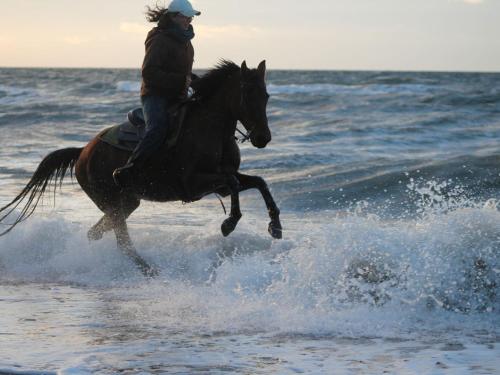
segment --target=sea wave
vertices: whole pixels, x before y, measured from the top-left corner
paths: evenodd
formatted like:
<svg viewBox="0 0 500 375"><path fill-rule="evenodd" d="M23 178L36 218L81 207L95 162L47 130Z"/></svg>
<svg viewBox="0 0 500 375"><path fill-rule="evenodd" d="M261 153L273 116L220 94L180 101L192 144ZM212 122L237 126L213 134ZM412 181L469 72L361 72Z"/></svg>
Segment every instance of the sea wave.
<svg viewBox="0 0 500 375"><path fill-rule="evenodd" d="M153 307L166 310L162 316L175 320L175 324L207 325L221 329L260 328L312 332L335 323L339 312L367 306L403 310L402 317L415 311L448 310L461 313L477 312L499 314L498 288L500 284L500 260L498 251L500 232L500 214L493 200L475 206L444 211L426 210L426 215L416 219L387 221L372 213L368 214L367 203L360 202L352 212L323 212L321 216L288 216L285 220L285 241L273 241L265 235L259 220L241 221L239 230L227 240L219 234L219 220L215 218L202 230L190 228L171 228L169 234L156 230L131 230L141 254L161 271L156 289L147 287L148 293L157 293L170 302ZM89 244L81 227L59 217L35 219L23 224L7 236L0 238L1 283L56 283L89 286L139 287L142 294L142 276L128 257L117 252L113 237L109 236L100 242ZM187 309L196 313L197 319L178 312ZM217 318L223 310L224 319Z"/></svg>
<svg viewBox="0 0 500 375"><path fill-rule="evenodd" d="M0 375L57 375L58 373L59 372L40 371L20 370L16 368L0 368Z"/></svg>
<svg viewBox="0 0 500 375"><path fill-rule="evenodd" d="M451 202L447 199L459 200L469 205L498 196L498 187L500 183L499 165L500 155L495 154L486 156L459 157L438 161L419 162L415 161L396 161L388 159L371 164L341 167L326 163L320 166L317 160L308 163L308 158L300 158L303 164L298 166L292 161L284 165L278 164L274 166L284 168L282 172L273 174L275 179L273 188L281 198L281 203L289 209L300 211L319 211L349 207L359 201L367 201L373 204L372 210L382 210L381 214L400 215L405 212L409 215L417 215L420 211L419 205L422 200ZM424 197L413 192L416 186L431 186L436 193L436 197Z"/></svg>
<svg viewBox="0 0 500 375"><path fill-rule="evenodd" d="M400 84L396 85L384 84L341 85L337 84L318 83L314 84L292 84L282 85L270 84L267 86L270 94L277 95L313 94L318 95L337 95L341 94L358 95L382 95L389 94L412 95L432 92L435 88L434 86L421 84Z"/></svg>
<svg viewBox="0 0 500 375"><path fill-rule="evenodd" d="M106 233L99 242L88 242L87 231L103 215L68 176L52 210L41 210L0 239L0 278L2 306L0 341L4 338L2 372L15 372L23 369L64 373L173 372L320 372L325 369L352 372L354 361L362 373L381 373L400 364L410 372L464 371L464 359L480 371L494 373L498 360L500 260L500 182L498 74L367 72L310 72L270 71L266 78L272 95L267 111L274 142L264 149L255 149L247 142L241 148L244 173L264 176L280 209L284 238L280 242L269 237L267 211L259 191L241 192L242 217L232 235L223 238L219 228L225 216L215 196L190 205L144 202L127 223L138 253L159 270L159 277L146 280L130 258L117 249L114 233ZM47 152L63 147L81 147L103 128L123 121L126 111L138 104L139 73L135 70L0 69L0 123L2 127L0 154L1 207L20 193ZM52 188L44 203L53 205ZM231 358L231 364L221 363L220 357Z"/></svg>
<svg viewBox="0 0 500 375"><path fill-rule="evenodd" d="M40 91L34 88L28 88L20 87L5 85L0 84L0 105L10 105L20 103L37 98L41 97Z"/></svg>

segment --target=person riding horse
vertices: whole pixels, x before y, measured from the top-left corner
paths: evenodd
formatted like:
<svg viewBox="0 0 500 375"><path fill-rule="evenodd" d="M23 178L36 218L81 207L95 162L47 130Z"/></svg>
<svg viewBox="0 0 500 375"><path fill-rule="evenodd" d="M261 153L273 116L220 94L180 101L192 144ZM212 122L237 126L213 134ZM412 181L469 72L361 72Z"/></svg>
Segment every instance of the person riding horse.
<svg viewBox="0 0 500 375"><path fill-rule="evenodd" d="M194 202L214 193L222 197L230 197L231 204L228 216L221 224L222 236L228 236L233 232L242 216L239 194L250 189L258 189L266 206L269 218L268 231L274 239L281 239L283 230L280 220L280 211L263 177L240 173L241 154L235 136L238 123L242 125L252 146L263 150L272 140L267 115L268 94L266 84L266 60L261 61L256 69L249 69L245 60L239 65L225 59L193 83L195 90L193 98L184 105L185 116L174 147L166 141L169 113L184 98L192 76L193 50L190 40L194 34L190 25L192 15L200 14L185 0L173 0L167 9L149 9L148 19L159 23L149 34L146 43L146 55L143 67L143 82L141 94L147 125L146 136L130 156L130 152L101 140L102 130L83 147L71 147L53 151L41 161L28 183L12 201L0 209L0 236L5 235L33 215L45 192L53 185L60 186L68 172L75 176L81 188L104 214L101 218L87 233L89 240L100 240L106 232L114 231L119 249L132 259L145 276L154 276L158 272L136 250L128 232L127 219L139 207L142 200L158 202ZM3 221L11 215L17 216L11 224Z"/></svg>
<svg viewBox="0 0 500 375"><path fill-rule="evenodd" d="M173 0L166 9L158 6L154 9L148 8L147 14L147 21L159 23L148 34L145 44L146 50L142 70L141 100L146 124L146 130L144 138L140 141L125 165L113 171L113 177L116 184L121 187L128 187L140 176L140 172L153 156L161 147L165 140L169 125L169 108L187 98L187 93L192 80L192 67L194 59L194 50L190 40L195 36L191 22L193 17L202 14L195 10L188 0Z"/></svg>

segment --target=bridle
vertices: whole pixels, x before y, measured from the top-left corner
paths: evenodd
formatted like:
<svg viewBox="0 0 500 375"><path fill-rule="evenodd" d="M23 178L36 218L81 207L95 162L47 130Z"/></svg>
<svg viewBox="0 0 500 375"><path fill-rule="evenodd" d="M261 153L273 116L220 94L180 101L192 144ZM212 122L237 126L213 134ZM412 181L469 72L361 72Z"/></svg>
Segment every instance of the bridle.
<svg viewBox="0 0 500 375"><path fill-rule="evenodd" d="M243 138L238 138L236 135L235 138L238 142L242 144L249 140L250 139L250 135L251 131L247 131L246 134L237 127L236 126L236 130L242 137Z"/></svg>
<svg viewBox="0 0 500 375"><path fill-rule="evenodd" d="M243 137L239 139L236 135L235 138L241 145L247 141L250 140L250 135L253 129L245 131L247 132L245 133L242 131L237 127L236 126L236 131ZM240 82L240 102L239 107L240 105L240 111L244 104L244 96L245 88L252 85L243 81L244 82Z"/></svg>

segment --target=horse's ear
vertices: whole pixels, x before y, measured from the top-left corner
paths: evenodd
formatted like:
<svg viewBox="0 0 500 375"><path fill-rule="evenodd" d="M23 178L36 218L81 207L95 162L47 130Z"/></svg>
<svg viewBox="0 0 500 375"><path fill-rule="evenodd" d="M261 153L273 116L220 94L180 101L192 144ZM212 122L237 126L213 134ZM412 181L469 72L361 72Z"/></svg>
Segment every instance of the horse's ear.
<svg viewBox="0 0 500 375"><path fill-rule="evenodd" d="M242 72L245 73L248 71L247 65L245 60L244 62L243 60L241 67Z"/></svg>
<svg viewBox="0 0 500 375"><path fill-rule="evenodd" d="M259 65L257 69L259 74L262 78L263 79L265 79L266 67L266 62L264 59Z"/></svg>

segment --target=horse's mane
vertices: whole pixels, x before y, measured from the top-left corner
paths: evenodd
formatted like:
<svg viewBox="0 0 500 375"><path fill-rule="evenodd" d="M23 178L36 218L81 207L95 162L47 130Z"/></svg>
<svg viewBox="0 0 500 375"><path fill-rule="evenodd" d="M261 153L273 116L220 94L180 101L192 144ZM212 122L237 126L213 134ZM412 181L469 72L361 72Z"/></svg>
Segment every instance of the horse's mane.
<svg viewBox="0 0 500 375"><path fill-rule="evenodd" d="M194 98L199 99L208 97L212 95L221 87L223 83L235 73L240 71L240 67L233 62L228 60L221 60L216 66L204 75L198 79L194 81L192 85L195 91Z"/></svg>

